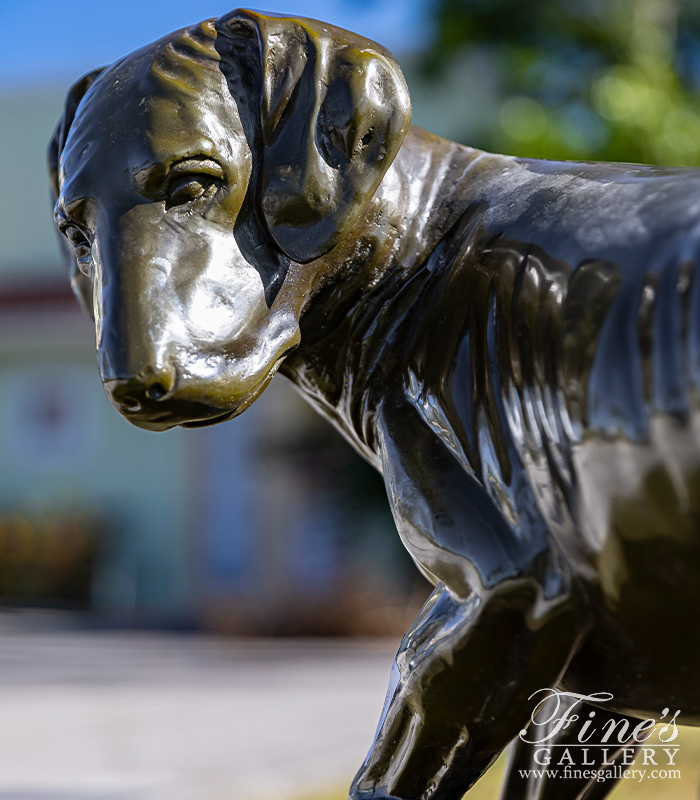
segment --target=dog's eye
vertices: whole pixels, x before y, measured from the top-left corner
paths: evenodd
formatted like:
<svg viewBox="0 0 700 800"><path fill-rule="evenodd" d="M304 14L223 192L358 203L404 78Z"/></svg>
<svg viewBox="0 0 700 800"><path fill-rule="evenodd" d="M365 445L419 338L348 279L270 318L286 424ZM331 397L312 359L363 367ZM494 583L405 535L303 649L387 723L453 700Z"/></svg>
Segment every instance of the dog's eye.
<svg viewBox="0 0 700 800"><path fill-rule="evenodd" d="M76 260L79 268L86 276L90 277L92 265L91 248L91 244L83 232L76 225L67 225L61 230L72 244Z"/></svg>
<svg viewBox="0 0 700 800"><path fill-rule="evenodd" d="M216 180L210 176L206 175L197 175L199 176L188 175L177 180L167 189L167 203L169 207L181 205L200 199L206 195L208 196L216 190L217 184Z"/></svg>

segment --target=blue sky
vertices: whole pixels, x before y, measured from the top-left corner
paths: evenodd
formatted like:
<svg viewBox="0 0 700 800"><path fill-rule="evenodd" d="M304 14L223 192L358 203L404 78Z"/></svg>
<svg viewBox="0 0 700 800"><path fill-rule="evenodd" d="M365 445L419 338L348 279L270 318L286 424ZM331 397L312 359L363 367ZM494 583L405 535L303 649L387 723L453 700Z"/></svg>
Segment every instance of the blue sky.
<svg viewBox="0 0 700 800"><path fill-rule="evenodd" d="M0 0L0 90L11 90L17 88L62 85L98 66L110 63L125 54L173 30L200 20L221 15L236 7L233 0L63 0ZM317 18L372 38L400 53L413 49L428 36L424 11L427 0L290 0L265 0L263 10Z"/></svg>

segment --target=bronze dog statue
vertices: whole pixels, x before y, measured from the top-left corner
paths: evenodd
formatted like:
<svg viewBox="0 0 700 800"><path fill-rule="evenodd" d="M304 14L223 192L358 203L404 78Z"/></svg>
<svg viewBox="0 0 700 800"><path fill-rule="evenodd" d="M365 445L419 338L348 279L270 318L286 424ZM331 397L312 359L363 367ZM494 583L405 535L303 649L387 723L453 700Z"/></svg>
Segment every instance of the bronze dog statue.
<svg viewBox="0 0 700 800"><path fill-rule="evenodd" d="M459 799L529 722L537 690L557 686L587 698L606 691L619 723L681 711L680 722L699 723L700 462L698 396L700 381L700 281L697 276L700 187L699 172L624 165L557 163L493 155L457 145L410 126L410 101L401 73L391 54L371 41L318 22L237 11L171 35L80 81L71 90L50 150L57 227L64 233L73 289L95 320L99 368L110 402L131 422L150 431L216 423L237 416L256 399L279 369L383 476L401 539L435 590L401 644L375 742L351 789L352 798ZM504 798L603 798L615 783L586 776L561 782L523 777L517 768L534 763L535 745L517 738ZM567 725L549 743L566 744L574 734Z"/></svg>

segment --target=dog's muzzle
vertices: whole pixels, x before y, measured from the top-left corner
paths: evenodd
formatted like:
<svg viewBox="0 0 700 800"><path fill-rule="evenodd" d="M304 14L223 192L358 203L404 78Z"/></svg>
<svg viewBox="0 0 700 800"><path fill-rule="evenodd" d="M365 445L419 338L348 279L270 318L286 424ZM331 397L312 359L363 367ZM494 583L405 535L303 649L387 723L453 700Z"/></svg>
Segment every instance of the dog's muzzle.
<svg viewBox="0 0 700 800"><path fill-rule="evenodd" d="M163 431L179 425L185 427L200 427L224 421L234 415L235 411L214 406L205 402L188 400L178 397L177 389L170 388L165 380L151 374L147 377L113 378L104 379L103 384L109 400L116 409L131 423L147 430Z"/></svg>

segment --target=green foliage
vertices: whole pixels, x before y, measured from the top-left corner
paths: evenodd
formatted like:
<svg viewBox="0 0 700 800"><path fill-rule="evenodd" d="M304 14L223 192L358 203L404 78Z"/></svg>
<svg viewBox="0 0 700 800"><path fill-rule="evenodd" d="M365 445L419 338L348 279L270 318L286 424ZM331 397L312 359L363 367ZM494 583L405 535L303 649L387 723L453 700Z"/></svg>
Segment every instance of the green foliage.
<svg viewBox="0 0 700 800"><path fill-rule="evenodd" d="M481 142L467 142L486 149L524 156L570 159L612 160L683 165L700 164L700 2L696 0L489 0L436 0L437 37L426 57L427 72L436 80L467 51L483 50L502 76L499 112Z"/></svg>

